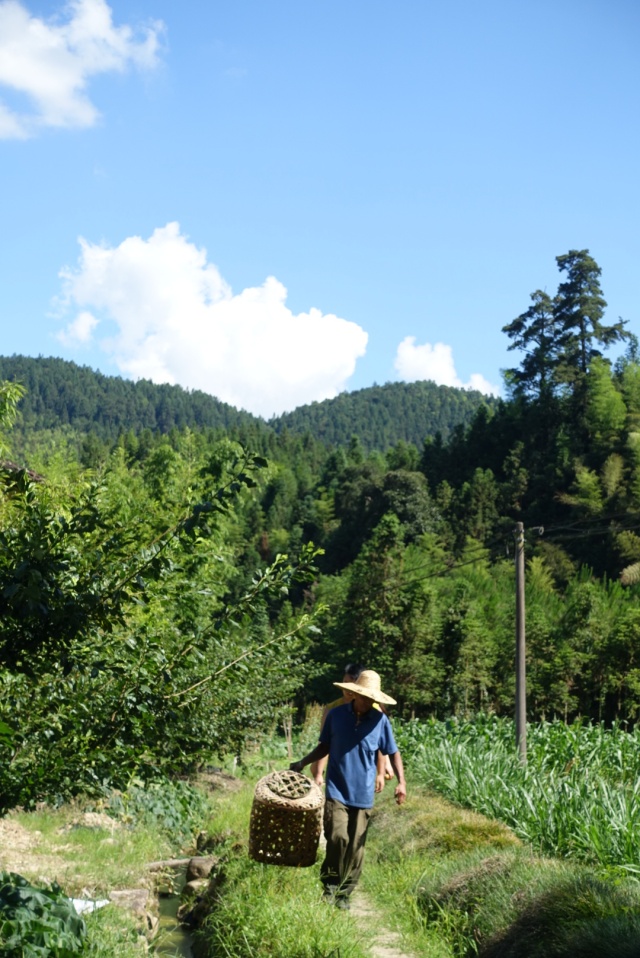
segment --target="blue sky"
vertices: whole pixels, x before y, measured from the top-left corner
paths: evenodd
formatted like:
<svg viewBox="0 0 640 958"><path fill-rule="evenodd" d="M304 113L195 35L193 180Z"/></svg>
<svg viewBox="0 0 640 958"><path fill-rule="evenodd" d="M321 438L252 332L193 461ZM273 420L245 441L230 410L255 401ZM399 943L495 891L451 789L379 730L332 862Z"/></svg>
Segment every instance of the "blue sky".
<svg viewBox="0 0 640 958"><path fill-rule="evenodd" d="M0 262L1 354L57 355L110 373L196 387L266 417L340 392L394 380L426 379L495 391L501 387L501 369L518 362L500 328L526 309L535 288L554 293L560 280L555 256L587 247L600 265L609 322L622 318L640 335L640 318L635 276L640 255L640 57L640 5L634 0L460 0L446 4L420 0L326 0L322 3L252 0L169 3L165 0L77 0L69 4L0 0L0 168L4 241Z"/></svg>

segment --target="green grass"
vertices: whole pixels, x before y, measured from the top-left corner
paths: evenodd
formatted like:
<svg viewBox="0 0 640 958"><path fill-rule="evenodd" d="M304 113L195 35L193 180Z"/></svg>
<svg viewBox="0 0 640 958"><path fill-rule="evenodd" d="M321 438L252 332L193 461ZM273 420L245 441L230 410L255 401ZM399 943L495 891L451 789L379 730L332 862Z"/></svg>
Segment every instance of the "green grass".
<svg viewBox="0 0 640 958"><path fill-rule="evenodd" d="M70 897L101 898L110 890L118 888L139 887L148 880L147 863L172 855L172 846L162 829L150 826L140 828L120 826L114 821L114 827L83 824L84 814L80 803L55 809L47 808L37 812L13 814L11 820L32 834L34 841L28 861L21 867L21 874L35 881L43 877L51 881L56 880Z"/></svg>
<svg viewBox="0 0 640 958"><path fill-rule="evenodd" d="M636 958L640 952L640 900L636 889L622 888L588 874L582 874L554 882L536 895L531 895L525 906L518 909L518 915L508 926L501 929L481 950L482 958Z"/></svg>
<svg viewBox="0 0 640 958"><path fill-rule="evenodd" d="M247 780L243 790L232 794L217 793L213 798L215 812L205 826L210 835L222 837L220 845L226 855L225 878L220 891L220 898L201 932L196 933L197 954L214 955L218 958L326 958L366 958L369 954L362 932L346 914L322 902L318 865L301 869L271 866L252 861L247 854L248 832L255 776Z"/></svg>
<svg viewBox="0 0 640 958"><path fill-rule="evenodd" d="M84 954L93 958L140 958L147 950L146 938L141 932L139 919L123 909L109 906L86 916L87 934Z"/></svg>
<svg viewBox="0 0 640 958"><path fill-rule="evenodd" d="M401 936L396 946L417 958L614 958L636 958L640 953L640 883L623 869L595 867L576 860L539 856L506 825L449 801L418 784L410 772L408 802L396 807L391 782L378 798L369 833L361 891L373 910L367 917L343 912L322 903L318 864L304 869L267 866L248 859L247 844L254 783L269 770L287 766L280 742L255 750L244 765L244 779L237 790L215 787L201 809L209 808L202 825L222 862L215 906L195 940L199 958L368 958L372 941L385 929ZM140 821L134 822L133 804L121 809L125 827L86 826L82 804L11 816L37 840L31 877L54 877L74 897L100 897L112 888L135 887L148 881L147 862L176 853L169 835L180 832L184 796L153 793L135 798ZM141 953L139 920L110 906L88 917L87 954L102 958L130 958ZM481 795L492 789L497 766L487 757L484 778L476 774L476 787ZM485 744L485 757L491 748L490 725L467 736ZM612 751L603 766L603 779L614 788ZM585 762L577 734L573 768ZM553 769L549 747L540 768Z"/></svg>
<svg viewBox="0 0 640 958"><path fill-rule="evenodd" d="M235 835L235 852L227 866L227 879L202 939L208 944L202 954L236 958L344 958L368 953L367 946L383 928L400 935L398 947L419 958L609 958L613 942L619 943L619 958L640 955L640 884L621 868L593 866L579 860L540 855L507 825L450 801L416 783L416 764L409 762L409 796L405 806L396 807L389 785L378 798L369 834L361 890L374 910L363 926L355 917L324 909L318 899L317 868L294 870L258 865L247 858L246 849L252 785L257 777L287 762L282 740L253 753L253 775L242 795L216 800L214 828ZM458 797L464 788L470 804L475 792L483 800L520 773L506 724L495 739L492 720L474 726L460 726L459 741L446 725L434 723L434 735L416 751L422 756L435 744L430 767L452 781ZM541 730L530 769L538 774L572 775L593 778L584 769L599 769L611 790L624 777L632 750L624 738L619 749L607 740L598 759L599 731L589 730L583 739L578 729L552 729L546 738ZM465 749L480 756L466 781ZM566 822L579 806L567 803ZM500 766L499 756L509 755L510 767Z"/></svg>
<svg viewBox="0 0 640 958"><path fill-rule="evenodd" d="M393 790L388 786L377 800L368 840L367 854L362 883L363 891L375 902L387 926L401 934L408 952L428 958L451 958L455 953L455 943L464 930L456 913L425 914L422 901L426 886L436 888L468 868L470 862L501 854L510 854L520 849L520 842L504 825L452 804L410 782L407 802L399 808L393 801Z"/></svg>
<svg viewBox="0 0 640 958"><path fill-rule="evenodd" d="M109 891L145 887L150 889L150 911L154 908L153 879L148 870L149 862L179 855L183 843L192 847L192 832L201 826L208 809L208 802L202 792L192 794L183 783L167 783L144 790L137 786L128 794L107 795L100 806L80 800L56 809L47 807L34 812L14 812L3 822L8 835L17 835L21 845L19 868L11 859L12 849L8 845L0 849L0 867L7 865L41 889L56 880L68 898L100 899L108 897ZM142 955L147 946L145 919L113 904L85 916L87 936L83 953L102 958L132 958ZM115 819L106 814L107 810L120 817Z"/></svg>
<svg viewBox="0 0 640 958"><path fill-rule="evenodd" d="M612 869L608 874L578 862L538 857L505 826L457 806L422 788L412 786L405 807L394 807L390 789L384 790L371 826L363 882L364 891L374 900L389 925L402 933L408 952L428 958L594 958L613 958L611 934L617 934L623 958L640 955L640 885Z"/></svg>

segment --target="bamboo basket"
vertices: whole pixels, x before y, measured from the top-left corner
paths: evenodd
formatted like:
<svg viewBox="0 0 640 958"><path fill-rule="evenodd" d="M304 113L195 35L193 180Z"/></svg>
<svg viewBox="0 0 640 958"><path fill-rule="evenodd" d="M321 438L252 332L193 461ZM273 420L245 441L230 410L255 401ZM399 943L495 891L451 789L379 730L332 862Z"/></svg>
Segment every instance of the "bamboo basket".
<svg viewBox="0 0 640 958"><path fill-rule="evenodd" d="M318 845L321 832L324 801L322 790L310 779L299 773L288 770L269 774L258 781L255 790L250 820L249 855L254 860L269 864L299 867L307 867L315 864Z"/></svg>

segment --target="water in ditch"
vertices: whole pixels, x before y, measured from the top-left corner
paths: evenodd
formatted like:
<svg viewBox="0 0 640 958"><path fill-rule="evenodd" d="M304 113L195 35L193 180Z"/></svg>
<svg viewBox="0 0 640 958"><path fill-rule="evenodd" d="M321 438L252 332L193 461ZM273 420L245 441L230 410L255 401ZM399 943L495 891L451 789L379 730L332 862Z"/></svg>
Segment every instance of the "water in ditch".
<svg viewBox="0 0 640 958"><path fill-rule="evenodd" d="M191 933L176 920L176 914L181 902L180 892L185 880L184 869L179 875L176 884L176 891L172 894L164 894L159 897L159 922L157 932L154 938L153 945L155 954L167 958L193 958Z"/></svg>

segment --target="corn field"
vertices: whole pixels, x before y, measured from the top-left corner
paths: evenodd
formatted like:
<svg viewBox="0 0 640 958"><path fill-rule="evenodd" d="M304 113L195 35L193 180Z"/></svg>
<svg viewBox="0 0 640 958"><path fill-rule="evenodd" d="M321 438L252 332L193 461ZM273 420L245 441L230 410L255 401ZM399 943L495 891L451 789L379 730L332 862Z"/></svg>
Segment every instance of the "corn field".
<svg viewBox="0 0 640 958"><path fill-rule="evenodd" d="M542 852L610 866L615 864L640 875L640 731L576 723L569 725L559 722L528 725L528 763L523 768L516 752L514 722L489 716L470 721L413 721L395 725L397 744L417 779L453 801L508 824L520 838Z"/></svg>

